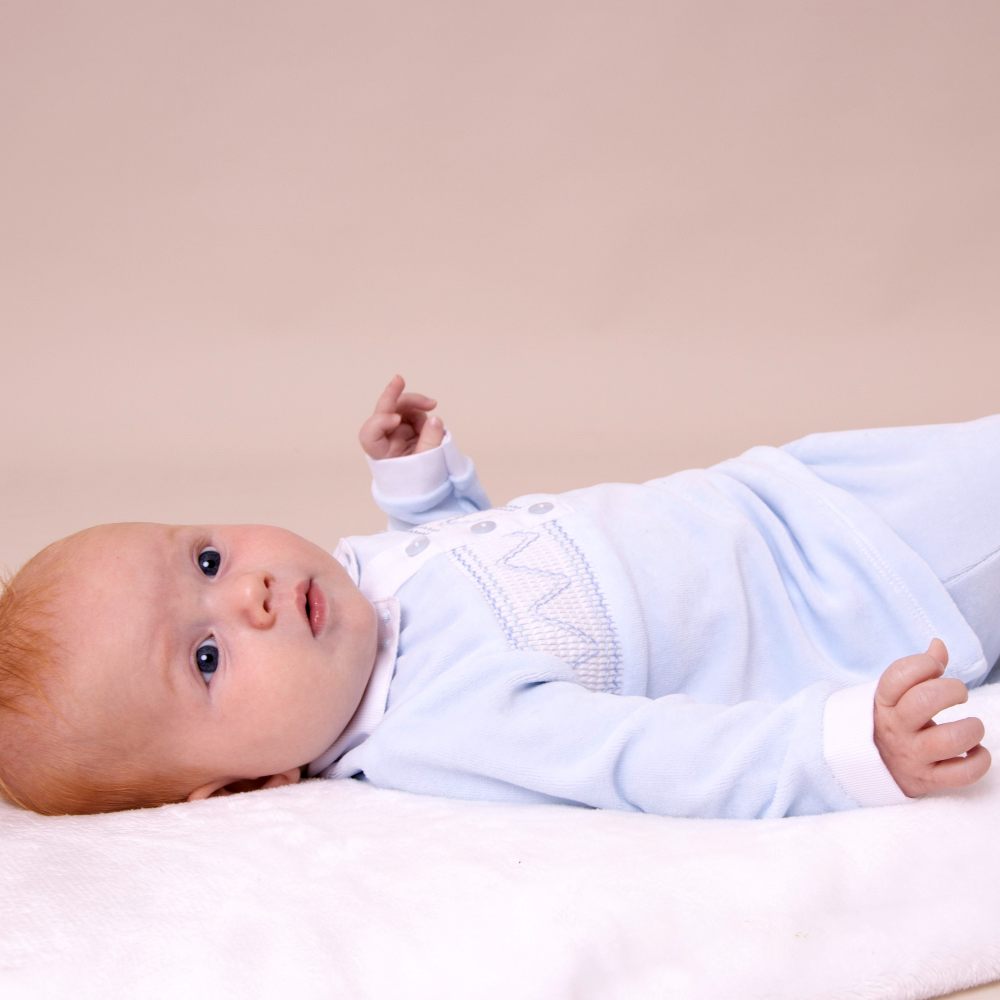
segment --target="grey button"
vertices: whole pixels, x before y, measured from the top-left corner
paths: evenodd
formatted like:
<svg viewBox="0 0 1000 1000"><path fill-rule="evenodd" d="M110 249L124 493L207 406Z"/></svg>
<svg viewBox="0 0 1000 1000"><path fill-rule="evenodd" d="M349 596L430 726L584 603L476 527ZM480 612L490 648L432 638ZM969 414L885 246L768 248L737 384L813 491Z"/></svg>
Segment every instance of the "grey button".
<svg viewBox="0 0 1000 1000"><path fill-rule="evenodd" d="M528 507L528 512L534 514L539 515L547 513L552 510L554 505L550 502L537 502Z"/></svg>
<svg viewBox="0 0 1000 1000"><path fill-rule="evenodd" d="M478 522L472 525L471 530L473 533L480 534L488 533L494 530L496 526L494 521L484 521Z"/></svg>
<svg viewBox="0 0 1000 1000"><path fill-rule="evenodd" d="M426 537L418 537L409 543L405 550L406 554L410 556L416 556L429 546L429 539Z"/></svg>

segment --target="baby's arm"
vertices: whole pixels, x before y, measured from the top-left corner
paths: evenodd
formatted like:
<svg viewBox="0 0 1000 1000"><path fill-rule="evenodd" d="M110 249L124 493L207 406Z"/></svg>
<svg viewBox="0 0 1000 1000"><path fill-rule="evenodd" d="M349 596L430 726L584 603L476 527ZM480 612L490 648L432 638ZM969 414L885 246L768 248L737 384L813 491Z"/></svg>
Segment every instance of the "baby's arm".
<svg viewBox="0 0 1000 1000"><path fill-rule="evenodd" d="M899 787L907 796L916 797L933 791L964 786L977 782L992 764L989 751L980 744L986 730L979 718L968 718L941 724L934 723L933 716L946 708L967 702L968 690L959 679L942 677L948 661L947 649L941 639L934 639L926 652L902 658L892 663L883 674L876 689L874 712L874 740L883 760Z"/></svg>

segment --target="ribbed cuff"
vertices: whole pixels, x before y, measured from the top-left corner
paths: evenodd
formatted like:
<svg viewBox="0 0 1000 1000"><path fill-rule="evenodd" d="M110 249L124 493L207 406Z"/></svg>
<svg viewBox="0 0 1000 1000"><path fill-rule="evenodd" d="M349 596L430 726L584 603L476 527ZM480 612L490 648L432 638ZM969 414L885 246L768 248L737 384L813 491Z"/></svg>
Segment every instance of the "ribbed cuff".
<svg viewBox="0 0 1000 1000"><path fill-rule="evenodd" d="M450 473L449 452L453 454L455 463L464 468L469 462L452 443L450 434L446 433L441 445L427 451L394 458L376 460L369 457L368 462L375 489L379 495L390 500L430 494L448 482Z"/></svg>
<svg viewBox="0 0 1000 1000"><path fill-rule="evenodd" d="M895 782L881 758L873 738L874 695L878 682L870 682L841 689L831 695L825 706L823 746L824 756L836 779L846 793L863 806L873 806L898 804L909 800Z"/></svg>

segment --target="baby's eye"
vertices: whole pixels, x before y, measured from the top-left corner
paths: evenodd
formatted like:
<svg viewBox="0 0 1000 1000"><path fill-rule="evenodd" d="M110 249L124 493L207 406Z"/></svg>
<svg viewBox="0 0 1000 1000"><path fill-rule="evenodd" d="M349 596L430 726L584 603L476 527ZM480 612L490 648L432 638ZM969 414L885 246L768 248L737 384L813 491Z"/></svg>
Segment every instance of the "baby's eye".
<svg viewBox="0 0 1000 1000"><path fill-rule="evenodd" d="M197 648L195 655L196 665L207 683L211 681L211 676L217 669L219 665L219 650L214 640L207 640Z"/></svg>
<svg viewBox="0 0 1000 1000"><path fill-rule="evenodd" d="M197 560L199 567L203 574L209 577L214 577L218 572L221 562L221 555L215 548L207 547L199 552Z"/></svg>

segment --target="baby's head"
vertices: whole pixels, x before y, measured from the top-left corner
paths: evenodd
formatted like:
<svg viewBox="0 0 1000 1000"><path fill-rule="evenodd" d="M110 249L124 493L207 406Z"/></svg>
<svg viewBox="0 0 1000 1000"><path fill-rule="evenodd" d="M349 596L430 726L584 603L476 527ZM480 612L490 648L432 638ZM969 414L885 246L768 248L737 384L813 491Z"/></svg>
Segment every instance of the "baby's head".
<svg viewBox="0 0 1000 1000"><path fill-rule="evenodd" d="M321 755L342 732L356 710L370 676L376 653L376 614L340 564L328 552L283 529L260 526L176 526L140 523L103 525L73 535L44 549L19 571L0 596L0 790L14 802L42 813L98 812L168 802L298 781L301 766Z"/></svg>

